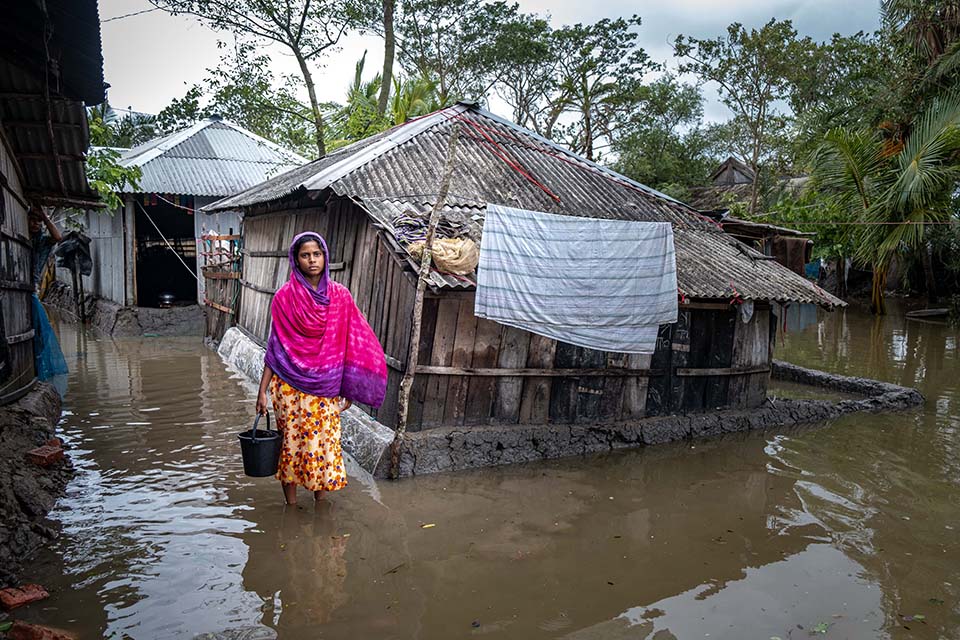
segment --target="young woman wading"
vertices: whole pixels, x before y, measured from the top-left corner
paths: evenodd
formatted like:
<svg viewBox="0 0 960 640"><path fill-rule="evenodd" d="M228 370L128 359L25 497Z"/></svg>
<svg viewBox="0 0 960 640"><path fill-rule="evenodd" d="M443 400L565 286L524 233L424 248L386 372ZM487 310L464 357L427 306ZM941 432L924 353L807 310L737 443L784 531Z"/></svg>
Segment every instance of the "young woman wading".
<svg viewBox="0 0 960 640"><path fill-rule="evenodd" d="M328 249L322 236L307 231L295 237L289 251L290 279L274 296L271 308L272 324L257 401L257 413L267 413L267 395L269 391L283 443L277 476L281 482L287 504L296 504L298 484L313 492L319 501L325 491L336 491L347 485L342 457L340 415L354 401L378 407L384 399L387 376L384 353L375 335L345 287L329 279Z"/></svg>

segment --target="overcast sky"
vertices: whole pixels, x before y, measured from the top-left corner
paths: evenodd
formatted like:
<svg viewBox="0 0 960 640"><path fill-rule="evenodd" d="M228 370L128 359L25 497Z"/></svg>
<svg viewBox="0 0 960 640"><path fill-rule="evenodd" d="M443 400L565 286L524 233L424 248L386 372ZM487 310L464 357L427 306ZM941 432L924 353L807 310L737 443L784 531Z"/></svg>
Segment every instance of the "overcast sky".
<svg viewBox="0 0 960 640"><path fill-rule="evenodd" d="M740 22L750 27L758 27L773 17L792 20L800 34L824 40L834 33L851 34L861 30L872 31L878 27L879 0L729 0L723 3L703 0L642 1L630 0L596 0L592 2L578 2L550 0L519 0L522 10L551 16L553 25L595 21L602 18L639 14L644 21L639 31L639 43L654 60L670 62L672 57L670 43L677 34L707 37L719 36L730 22ZM106 81L110 84L109 99L113 106L155 113L203 79L207 68L216 66L220 57L217 41L228 36L213 32L189 16L173 17L158 10L107 22L110 18L152 8L146 0L100 0L104 61ZM379 67L383 41L373 36L353 36L346 39L341 51L328 59L325 67L314 70L320 100L342 100L353 75L355 63L367 49L371 75ZM290 56L272 47L276 73L296 73L296 65ZM729 115L721 104L709 101L706 117L711 120L723 120Z"/></svg>

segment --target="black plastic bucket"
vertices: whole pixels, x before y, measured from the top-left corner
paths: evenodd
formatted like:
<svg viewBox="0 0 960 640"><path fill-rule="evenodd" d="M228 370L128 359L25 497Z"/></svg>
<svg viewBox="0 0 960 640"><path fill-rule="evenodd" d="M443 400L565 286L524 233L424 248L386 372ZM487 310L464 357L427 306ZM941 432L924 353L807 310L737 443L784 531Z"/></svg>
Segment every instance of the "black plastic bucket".
<svg viewBox="0 0 960 640"><path fill-rule="evenodd" d="M238 434L245 475L253 477L264 477L273 475L277 472L279 459L282 446L282 437L279 432L270 430L270 419L267 413L267 429L258 430L257 426L261 416L257 414L252 429Z"/></svg>

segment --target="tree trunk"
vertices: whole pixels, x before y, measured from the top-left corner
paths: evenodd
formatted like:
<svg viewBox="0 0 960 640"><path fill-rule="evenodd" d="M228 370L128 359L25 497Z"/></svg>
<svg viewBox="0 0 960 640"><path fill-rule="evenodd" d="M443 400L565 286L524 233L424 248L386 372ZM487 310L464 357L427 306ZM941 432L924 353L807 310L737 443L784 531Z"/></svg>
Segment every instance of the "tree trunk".
<svg viewBox="0 0 960 640"><path fill-rule="evenodd" d="M407 427L410 395L418 363L422 320L422 311L427 279L431 271L432 249L436 228L441 218L441 213L446 201L451 182L460 130L460 126L456 125L450 135L442 179L437 198L431 211L420 265L414 302L412 327L405 371L400 386L398 404L398 421L394 439L391 444L391 454L390 475L391 479L398 479L400 471L400 454Z"/></svg>
<svg viewBox="0 0 960 640"><path fill-rule="evenodd" d="M886 309L884 293L887 277L887 267L874 265L873 270L873 274L871 300L871 311L876 315L886 315Z"/></svg>
<svg viewBox="0 0 960 640"><path fill-rule="evenodd" d="M382 76L382 81L378 103L378 115L382 117L386 111L392 85L392 71L394 63L395 49L394 16L395 0L383 0L383 21L385 44Z"/></svg>
<svg viewBox="0 0 960 640"><path fill-rule="evenodd" d="M928 305L937 302L938 298L937 289L937 284L933 264L933 247L931 242L926 241L920 249L921 253L921 261L924 272Z"/></svg>
<svg viewBox="0 0 960 640"><path fill-rule="evenodd" d="M323 117L320 110L312 75L309 69L306 61L299 50L293 49L294 54L300 67L301 73L307 88L310 101L314 124L316 141L319 157L326 156L325 146Z"/></svg>
<svg viewBox="0 0 960 640"><path fill-rule="evenodd" d="M842 256L837 259L837 267L836 271L837 279L837 296L842 299L847 296L846 275L846 258Z"/></svg>

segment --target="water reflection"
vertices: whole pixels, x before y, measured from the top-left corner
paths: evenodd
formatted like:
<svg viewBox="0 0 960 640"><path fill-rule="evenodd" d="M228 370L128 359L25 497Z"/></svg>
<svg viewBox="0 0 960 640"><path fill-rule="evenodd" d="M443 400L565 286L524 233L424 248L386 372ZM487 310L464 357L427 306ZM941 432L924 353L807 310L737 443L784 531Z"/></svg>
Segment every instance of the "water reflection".
<svg viewBox="0 0 960 640"><path fill-rule="evenodd" d="M598 456L383 483L373 490L357 481L324 504L284 508L276 481L243 477L235 437L252 416L252 390L224 369L216 355L194 340L160 339L110 341L59 329L72 368L62 429L80 473L53 515L64 531L58 544L41 558L35 578L56 591L44 607L22 609L24 618L74 630L82 637L180 638L227 629L274 629L281 638L443 638L477 636L509 638L799 638L825 627L830 638L958 637L960 622L957 587L960 461L957 439L956 331L890 317L878 321L855 310L829 315L809 310L795 312L803 330L788 323L779 354L799 364L918 385L929 399L925 411L892 416L851 416L822 427L782 430ZM922 624L902 617L924 615Z"/></svg>

